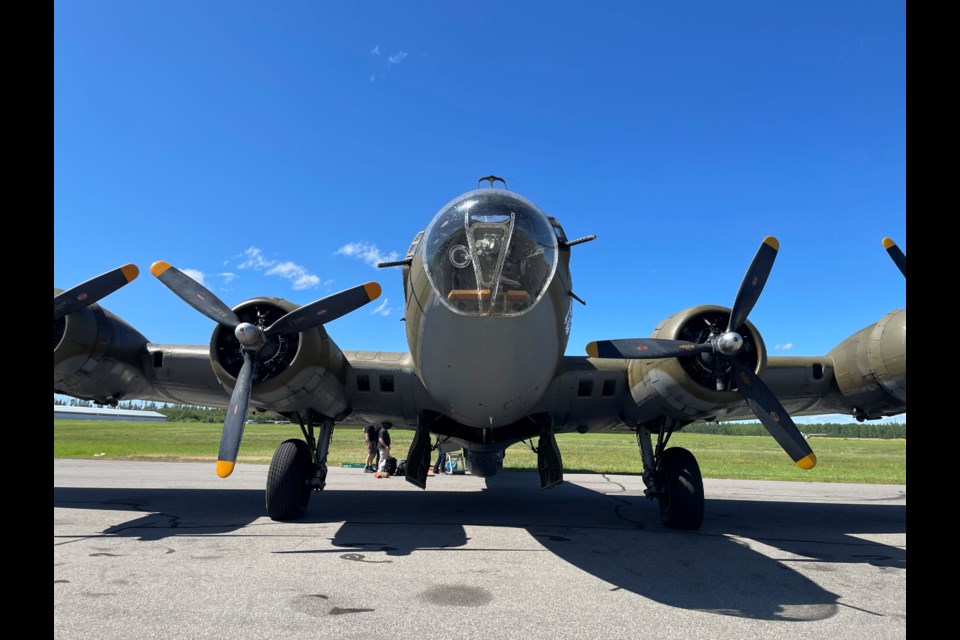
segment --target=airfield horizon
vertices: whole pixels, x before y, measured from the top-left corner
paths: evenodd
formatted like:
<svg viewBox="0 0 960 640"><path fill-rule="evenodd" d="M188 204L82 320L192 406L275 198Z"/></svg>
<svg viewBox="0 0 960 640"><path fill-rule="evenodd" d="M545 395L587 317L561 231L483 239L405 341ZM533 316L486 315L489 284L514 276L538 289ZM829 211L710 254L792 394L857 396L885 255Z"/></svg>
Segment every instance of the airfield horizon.
<svg viewBox="0 0 960 640"><path fill-rule="evenodd" d="M796 468L769 436L712 435L678 432L670 439L670 446L686 447L696 455L704 478L883 484L906 484L906 442L902 438L889 440L815 437L810 442L819 460L814 470L804 471ZM54 421L54 458L92 458L126 460L187 461L214 464L222 425L202 423L160 423L93 421ZM639 475L642 471L634 434L572 434L557 435L565 471L572 473L622 474ZM244 441L238 459L238 464L267 464L280 441L301 437L296 425L250 424L245 427ZM333 467L362 463L365 453L362 431L358 428L347 427L334 430L327 464ZM525 441L509 447L504 460L504 471L537 469L537 458ZM397 429L392 432L394 457L403 460L413 435L412 431Z"/></svg>

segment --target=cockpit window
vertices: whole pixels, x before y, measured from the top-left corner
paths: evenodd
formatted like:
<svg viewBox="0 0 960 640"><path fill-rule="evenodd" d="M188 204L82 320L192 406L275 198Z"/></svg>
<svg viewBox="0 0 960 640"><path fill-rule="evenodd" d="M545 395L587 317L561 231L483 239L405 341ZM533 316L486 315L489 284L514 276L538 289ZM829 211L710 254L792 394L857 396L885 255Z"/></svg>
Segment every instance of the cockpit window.
<svg viewBox="0 0 960 640"><path fill-rule="evenodd" d="M436 215L424 235L424 262L429 280L445 305L462 315L510 316L522 314L536 304L546 291L557 266L557 239L547 218L532 202L505 190L481 189L464 194L447 205Z"/></svg>
<svg viewBox="0 0 960 640"><path fill-rule="evenodd" d="M405 258L412 258L415 254L418 247L425 232L423 231L419 231L411 243L405 256Z"/></svg>

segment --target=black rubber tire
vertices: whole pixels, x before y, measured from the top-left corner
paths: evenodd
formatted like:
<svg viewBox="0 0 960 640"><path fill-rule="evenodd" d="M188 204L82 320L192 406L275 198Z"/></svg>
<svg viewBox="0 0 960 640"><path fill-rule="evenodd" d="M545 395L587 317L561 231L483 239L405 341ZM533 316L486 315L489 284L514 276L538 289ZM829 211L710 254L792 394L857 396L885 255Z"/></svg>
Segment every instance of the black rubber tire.
<svg viewBox="0 0 960 640"><path fill-rule="evenodd" d="M313 467L309 446L301 439L288 439L279 444L273 456L269 467L266 488L266 509L270 518L277 521L295 520L302 518L305 514L313 488L305 483Z"/></svg>
<svg viewBox="0 0 960 640"><path fill-rule="evenodd" d="M701 528L704 517L704 497L702 477L698 464L693 454L684 448L672 447L663 451L660 462L659 475L659 483L665 493L658 498L663 523L668 527L676 529L693 530Z"/></svg>

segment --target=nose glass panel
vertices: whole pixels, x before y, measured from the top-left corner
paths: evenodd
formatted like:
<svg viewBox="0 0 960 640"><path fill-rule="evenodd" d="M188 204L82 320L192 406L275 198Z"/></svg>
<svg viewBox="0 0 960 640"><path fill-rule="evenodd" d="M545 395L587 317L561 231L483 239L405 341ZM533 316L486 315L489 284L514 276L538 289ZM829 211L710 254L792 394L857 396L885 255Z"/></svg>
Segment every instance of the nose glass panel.
<svg viewBox="0 0 960 640"><path fill-rule="evenodd" d="M448 204L436 215L424 234L424 259L427 275L438 296L448 308L463 315L513 316L525 313L542 298L555 272L557 264L557 239L546 216L533 203L515 194L500 190L485 189L467 193Z"/></svg>

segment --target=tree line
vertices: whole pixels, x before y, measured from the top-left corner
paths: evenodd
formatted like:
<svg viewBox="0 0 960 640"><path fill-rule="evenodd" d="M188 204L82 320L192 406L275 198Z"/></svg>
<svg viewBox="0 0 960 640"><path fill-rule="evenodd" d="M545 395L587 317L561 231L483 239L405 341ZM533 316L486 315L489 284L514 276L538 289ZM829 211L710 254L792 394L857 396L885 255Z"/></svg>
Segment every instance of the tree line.
<svg viewBox="0 0 960 640"><path fill-rule="evenodd" d="M906 423L883 423L866 421L862 423L841 424L837 423L809 424L798 425L802 433L828 437L853 438L906 439ZM155 411L165 416L169 422L223 423L226 416L226 409L201 407L183 404L175 404L140 401L121 401L116 408L125 409ZM764 436L769 435L766 429L759 423L734 423L694 423L684 427L683 432L690 433L717 435L735 435ZM285 417L274 412L251 412L247 419L256 423L269 423L277 421L288 421ZM55 396L54 405L95 407L100 406L92 402L73 398L60 398Z"/></svg>
<svg viewBox="0 0 960 640"><path fill-rule="evenodd" d="M162 403L147 401L120 401L115 408L122 409L148 411L155 411L165 416L169 422L223 423L226 417L226 409L203 407L184 404ZM277 421L289 421L283 416L274 412L249 412L248 421L270 423ZM103 406L90 401L73 398L62 398L54 396L54 405L80 407L99 407Z"/></svg>
<svg viewBox="0 0 960 640"><path fill-rule="evenodd" d="M866 421L862 423L831 423L797 424L802 434L827 437L850 438L906 439L906 423L886 423ZM683 432L688 433L719 435L761 435L766 436L770 433L758 422L756 423L694 423L684 427Z"/></svg>

